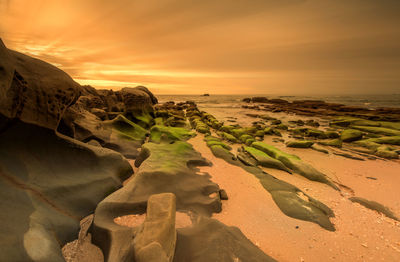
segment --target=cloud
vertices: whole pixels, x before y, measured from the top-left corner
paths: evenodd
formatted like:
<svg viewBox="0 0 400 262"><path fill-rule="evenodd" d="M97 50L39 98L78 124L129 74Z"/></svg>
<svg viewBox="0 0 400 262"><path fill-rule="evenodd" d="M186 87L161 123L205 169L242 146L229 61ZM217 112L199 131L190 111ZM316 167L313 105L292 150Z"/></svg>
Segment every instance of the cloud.
<svg viewBox="0 0 400 262"><path fill-rule="evenodd" d="M83 1L73 0L14 0L7 4L8 8L1 8L5 2L0 0L0 33L7 46L57 65L78 81L101 87L119 87L123 85L145 84L159 92L200 93L206 92L225 93L319 93L396 92L400 83L400 2L396 1L351 0L345 1L290 0L274 1L270 0L204 1L164 0L118 0L112 1L90 0Z"/></svg>

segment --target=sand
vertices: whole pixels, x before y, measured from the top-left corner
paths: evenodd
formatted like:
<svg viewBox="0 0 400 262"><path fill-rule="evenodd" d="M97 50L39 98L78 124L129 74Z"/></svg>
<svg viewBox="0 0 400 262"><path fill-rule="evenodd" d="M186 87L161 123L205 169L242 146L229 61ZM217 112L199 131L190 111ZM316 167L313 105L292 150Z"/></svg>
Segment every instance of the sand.
<svg viewBox="0 0 400 262"><path fill-rule="evenodd" d="M269 173L298 187L311 196L323 202L333 210L336 216L332 220L336 228L336 232L330 232L323 229L316 224L295 219L288 217L281 212L272 199L269 193L265 190L254 176L235 166L230 165L221 159L215 158L204 142L201 134L189 141L202 155L213 163L213 167L202 167L200 172L207 172L212 176L212 180L228 192L229 201L223 201L223 208L221 213L212 216L225 224L240 228L246 236L266 253L279 261L400 261L400 223L348 200L353 195L376 201L388 206L395 214L400 215L400 194L397 190L400 186L400 161L386 161L378 160L361 161L344 158L340 156L328 155L308 149L287 148L282 144L273 143L270 138L266 142L273 144L287 152L296 154L309 163L335 180L352 189L344 189L339 193L326 185L308 180L298 175L290 175L282 171L271 169L264 169ZM378 180L373 180L365 177L373 177Z"/></svg>

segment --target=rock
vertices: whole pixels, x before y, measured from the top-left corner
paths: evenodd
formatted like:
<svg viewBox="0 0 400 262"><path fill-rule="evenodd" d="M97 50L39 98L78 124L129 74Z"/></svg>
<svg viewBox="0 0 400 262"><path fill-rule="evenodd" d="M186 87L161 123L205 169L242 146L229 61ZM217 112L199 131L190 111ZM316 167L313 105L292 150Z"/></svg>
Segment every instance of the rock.
<svg viewBox="0 0 400 262"><path fill-rule="evenodd" d="M228 200L228 196L225 190L224 189L220 189L219 192L219 196L221 200Z"/></svg>
<svg viewBox="0 0 400 262"><path fill-rule="evenodd" d="M330 231L336 231L333 225L328 218L334 216L332 210L322 203L315 199L307 195L296 187L278 179L270 175L259 168L249 163L249 165L244 161L245 164L242 163L241 157L244 152L240 152L237 159L228 151L220 146L212 146L210 149L216 157L220 158L233 165L238 166L257 177L262 185L272 196L275 202L283 213L291 217L307 221L310 221L318 224L322 227ZM178 249L180 245L179 238L180 238L178 229ZM175 254L179 253L177 250Z"/></svg>
<svg viewBox="0 0 400 262"><path fill-rule="evenodd" d="M340 148L342 147L342 143L341 139L328 139L330 140L326 140L318 141L318 143L322 145L336 147Z"/></svg>
<svg viewBox="0 0 400 262"><path fill-rule="evenodd" d="M198 175L198 166L209 166L210 162L206 160L186 142L177 140L173 143L161 139L159 143L148 142L143 145L135 165L140 167L138 172L124 187L110 195L100 202L96 208L92 230L93 234L93 242L103 250L105 261L134 261L134 255L132 239L138 229L121 226L114 223L114 218L120 216L145 213L147 201L151 195L163 193L173 193L176 197L176 210L184 212L191 212L208 217L213 213L221 211L221 202L219 198L209 198L210 194L219 192L219 186L211 181L209 175Z"/></svg>
<svg viewBox="0 0 400 262"><path fill-rule="evenodd" d="M361 126L352 126L353 129L356 129L365 132L371 132L369 133L379 134L387 136L400 136L400 130L396 130L383 127L379 127Z"/></svg>
<svg viewBox="0 0 400 262"><path fill-rule="evenodd" d="M254 97L251 99L253 103L268 103L269 101L270 100L265 97Z"/></svg>
<svg viewBox="0 0 400 262"><path fill-rule="evenodd" d="M19 119L25 122L52 129L56 128L65 110L79 98L81 91L80 85L75 82L65 73L59 69L47 63L11 50L6 49L1 41L0 46L0 77L1 86L0 97L0 113L9 119Z"/></svg>
<svg viewBox="0 0 400 262"><path fill-rule="evenodd" d="M167 137L169 141L174 141L185 140L189 139L194 136L197 135L193 132L184 128L176 127L169 127L158 125L154 125L150 130L150 140L151 142L160 143L161 139L161 137L163 134Z"/></svg>
<svg viewBox="0 0 400 262"><path fill-rule="evenodd" d="M331 138L331 139L335 138L339 138L340 136L337 132L333 131L326 131L325 134L327 138Z"/></svg>
<svg viewBox="0 0 400 262"><path fill-rule="evenodd" d="M242 102L250 103L251 102L251 98L245 98L241 100L243 101Z"/></svg>
<svg viewBox="0 0 400 262"><path fill-rule="evenodd" d="M237 143L238 141L234 136L228 133L225 132L221 132L219 133L220 135L223 139L228 141L232 143Z"/></svg>
<svg viewBox="0 0 400 262"><path fill-rule="evenodd" d="M279 161L271 157L267 154L253 147L247 147L247 146L243 148L246 152L250 154L253 158L257 160L257 164L262 166L264 167L273 168L285 171L291 174L292 172L283 164Z"/></svg>
<svg viewBox="0 0 400 262"><path fill-rule="evenodd" d="M368 139L368 141L380 144L400 145L400 136L383 136L385 137L374 138Z"/></svg>
<svg viewBox="0 0 400 262"><path fill-rule="evenodd" d="M352 197L348 199L350 200L350 201L358 203L369 209L374 210L385 215L386 216L397 221L400 221L398 217L388 208L377 202L368 200L360 197Z"/></svg>
<svg viewBox="0 0 400 262"><path fill-rule="evenodd" d="M172 193L164 193L160 194L156 194L149 197L148 201L146 218L134 238L134 248L136 256L136 261L140 262L155 261L165 261L165 257L169 262L173 261L176 243L175 217L176 209L176 196ZM153 257L156 253L157 257Z"/></svg>
<svg viewBox="0 0 400 262"><path fill-rule="evenodd" d="M0 260L9 261L63 261L60 246L75 239L79 229L79 220L93 212L97 204L107 195L122 186L122 181L133 173L131 166L119 153L96 146L91 146L61 135L56 135L53 130L17 121L6 130L0 134L0 188L1 196L0 207L3 211L0 216L2 222L1 229L3 233L0 237L4 247Z"/></svg>
<svg viewBox="0 0 400 262"><path fill-rule="evenodd" d="M266 144L262 142L253 142L252 147L264 152L270 156L280 161L288 168L312 181L317 181L328 185L337 190L339 190L338 188L329 177L322 173L317 170L310 165L304 162L297 156L285 153L274 147L270 145Z"/></svg>
<svg viewBox="0 0 400 262"><path fill-rule="evenodd" d="M210 147L214 145L219 145L228 150L232 150L232 147L226 144L221 141L207 141L206 143L208 144L206 145Z"/></svg>
<svg viewBox="0 0 400 262"><path fill-rule="evenodd" d="M311 147L312 149L317 151L320 152L327 154L329 154L329 151L322 147L315 144L314 143Z"/></svg>
<svg viewBox="0 0 400 262"><path fill-rule="evenodd" d="M351 142L362 139L363 135L363 132L357 130L351 129L346 129L342 131L341 136L341 140L344 142Z"/></svg>
<svg viewBox="0 0 400 262"><path fill-rule="evenodd" d="M248 154L241 152L237 154L237 158L244 164L248 166L257 166L258 164L257 160L252 157Z"/></svg>
<svg viewBox="0 0 400 262"><path fill-rule="evenodd" d="M305 133L305 136L309 137L313 137L322 139L326 139L327 137L325 133L325 132L322 131L317 129L312 129L308 128Z"/></svg>
<svg viewBox="0 0 400 262"><path fill-rule="evenodd" d="M147 91L143 90L143 88L123 88L120 92L122 99L123 102L125 106L125 114L127 114L134 117L142 114L145 112L152 112L153 110L153 106L154 102L152 98L148 93Z"/></svg>
<svg viewBox="0 0 400 262"><path fill-rule="evenodd" d="M301 140L296 140L294 141L288 141L286 144L287 147L302 148L310 148L314 143L313 141Z"/></svg>

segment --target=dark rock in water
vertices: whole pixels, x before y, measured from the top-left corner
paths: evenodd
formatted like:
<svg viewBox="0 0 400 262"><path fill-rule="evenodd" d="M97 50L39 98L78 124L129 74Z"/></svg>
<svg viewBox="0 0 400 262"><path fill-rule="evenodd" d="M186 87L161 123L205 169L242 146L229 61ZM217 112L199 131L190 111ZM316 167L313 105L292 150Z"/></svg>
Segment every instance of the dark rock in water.
<svg viewBox="0 0 400 262"><path fill-rule="evenodd" d="M256 246L248 240L238 228L234 227L229 227L214 219L202 217L199 222L191 227L177 229L177 247L175 253L175 257L174 261L189 261L193 262L210 261L243 261L266 262L275 261L274 259L265 254Z"/></svg>
<svg viewBox="0 0 400 262"><path fill-rule="evenodd" d="M210 94L206 93L201 96L210 96Z"/></svg>
<svg viewBox="0 0 400 262"><path fill-rule="evenodd" d="M251 98L246 98L242 99L242 102L250 103L252 100Z"/></svg>

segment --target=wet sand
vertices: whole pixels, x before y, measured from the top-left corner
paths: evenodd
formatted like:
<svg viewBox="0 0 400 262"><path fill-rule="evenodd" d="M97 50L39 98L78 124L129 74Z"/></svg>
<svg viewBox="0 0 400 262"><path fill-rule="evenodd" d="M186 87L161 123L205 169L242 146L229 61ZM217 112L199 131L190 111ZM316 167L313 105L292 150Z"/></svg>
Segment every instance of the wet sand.
<svg viewBox="0 0 400 262"><path fill-rule="evenodd" d="M362 161L349 159L334 155L328 155L308 149L287 148L281 143L274 143L269 136L264 142L272 144L286 152L295 154L335 180L352 189L342 189L341 193L324 184L310 181L296 174L290 175L282 171L271 169L265 169L266 172L298 187L311 196L323 202L333 210L336 216L332 221L335 225L337 231L333 232L327 231L315 224L291 218L283 214L276 205L267 191L262 187L257 178L238 167L230 165L221 159L214 157L204 141L201 134L189 141L204 157L213 162L213 167L202 167L201 172L207 172L212 176L212 180L228 192L229 200L223 202L223 212L212 216L225 224L238 227L251 241L257 245L266 253L279 261L400 261L400 223L348 200L348 197L357 196L376 201L388 206L395 214L400 215L400 194L397 190L400 186L400 161L390 161L374 160ZM378 180L373 180L365 177L373 177Z"/></svg>

